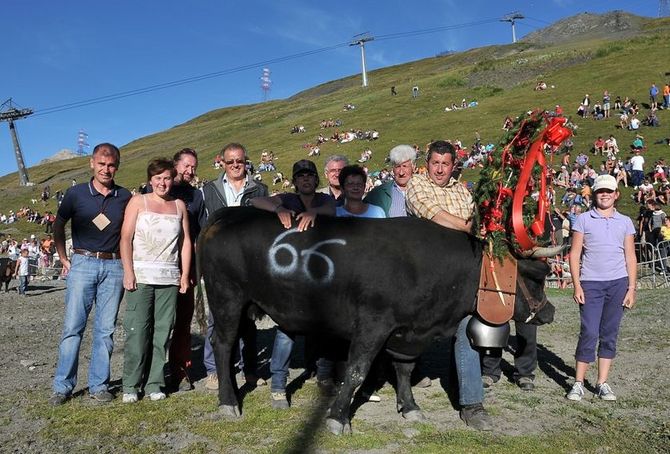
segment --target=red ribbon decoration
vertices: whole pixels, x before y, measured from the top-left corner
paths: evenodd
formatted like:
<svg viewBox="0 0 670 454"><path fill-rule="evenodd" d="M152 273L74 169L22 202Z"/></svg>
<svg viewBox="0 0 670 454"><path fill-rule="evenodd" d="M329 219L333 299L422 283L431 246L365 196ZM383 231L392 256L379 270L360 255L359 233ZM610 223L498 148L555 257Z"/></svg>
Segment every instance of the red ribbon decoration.
<svg viewBox="0 0 670 454"><path fill-rule="evenodd" d="M523 210L524 200L529 194L532 189L531 178L533 169L536 163L541 166L540 185L537 214L529 227L534 237L540 236L545 231L545 219L549 204L546 191L547 169L544 152L545 144L555 147L559 145L572 134L571 130L565 126L567 119L558 116L551 118L548 125L537 140L532 144L521 167L521 171L513 197L512 214L512 225L514 234L522 251L531 249L536 246L535 240L530 237L523 221Z"/></svg>

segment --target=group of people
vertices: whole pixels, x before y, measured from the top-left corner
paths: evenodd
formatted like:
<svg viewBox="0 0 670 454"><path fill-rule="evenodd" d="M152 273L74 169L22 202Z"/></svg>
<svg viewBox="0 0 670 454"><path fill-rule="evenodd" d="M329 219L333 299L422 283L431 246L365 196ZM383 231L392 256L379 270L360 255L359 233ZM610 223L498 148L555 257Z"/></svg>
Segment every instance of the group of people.
<svg viewBox="0 0 670 454"><path fill-rule="evenodd" d="M44 274L45 270L53 266L55 250L54 241L51 235L47 235L40 239L34 234L28 238L24 238L20 243L9 234L5 234L0 244L0 254L6 254L9 259L13 261L20 261L16 267L17 272L13 277L25 277L25 279L20 279L17 289L20 294L25 294L27 290L27 285L31 276Z"/></svg>
<svg viewBox="0 0 670 454"><path fill-rule="evenodd" d="M314 227L322 216L368 217L373 218L416 216L449 228L471 233L475 208L470 191L454 177L458 151L448 140L429 143L425 158L425 173L417 173L417 147L398 145L389 152L393 175L366 194L367 172L341 155L328 157L323 171L328 184L320 191L318 167L311 161L302 159L293 164L292 180L296 192L270 195L266 185L252 178L247 169L248 158L244 146L235 142L224 146L221 155L224 172L198 190L192 184L196 177L197 153L185 147L171 159L153 159L147 167L148 191L135 195L113 182L120 163L120 151L109 142L95 146L90 163L93 175L90 181L72 187L65 195L54 224L55 247L68 274L63 331L50 404L59 405L70 399L76 386L80 344L90 310L96 306L88 384L90 398L98 402L110 402L110 365L116 316L125 290L127 306L124 318L125 338L122 401L134 404L144 395L154 402L164 399L169 388L183 392L194 388L191 380L190 329L193 313L194 245L209 215L221 207L252 206L275 213L283 227L296 226L300 232ZM583 263L571 262L575 292L584 319L577 352L577 378L568 398L581 399L586 366L594 360L596 342L600 337L598 396L611 401L614 394L605 379L615 351L616 333L621 316L615 309L634 305L635 268L629 245L632 225L612 207L619 194L615 180L607 174L594 180L594 207L577 218L574 228L577 251L572 257L584 256ZM453 345L459 389L460 415L467 425L480 430L491 430L491 420L483 405L484 388L500 379L500 351L487 356L472 347L465 332L470 317L460 321ZM270 367L270 398L273 408L284 409L289 407L286 391L290 358L295 336L277 328ZM531 391L537 362L536 327L517 322L517 348L514 380L521 389ZM256 326L248 319L240 327L240 368L247 383L256 386L264 383L257 371ZM333 358L317 348L315 365L317 382L322 389L336 384ZM204 350L207 389L218 389L218 376L212 348L213 320L210 314ZM608 238L608 252L602 252L593 238L603 234L605 223L615 223L617 235ZM601 263L603 253L618 266L605 276L594 264ZM71 257L65 249L65 223L71 222L73 247ZM164 368L168 356L171 383L166 383ZM430 386L430 378L419 376L421 385ZM365 396L375 401L373 388ZM616 292L605 291L616 286Z"/></svg>
<svg viewBox="0 0 670 454"><path fill-rule="evenodd" d="M124 356L123 387L123 402L136 402L141 391L153 401L166 398L164 368L168 344L171 350L170 358L174 378L187 368L190 360L190 324L193 308L193 244L191 238L195 238L204 219L204 209L201 192L191 186L197 165L197 156L194 150L184 148L171 159L155 159L149 162L146 175L150 184L147 193L134 195L113 181L120 163L120 151L113 144L103 143L95 147L90 162L93 176L88 182L75 185L68 190L58 211L54 225L55 246L67 275L64 322L50 404L59 406L70 398L76 385L80 344L90 311L95 305L95 318L88 381L90 398L98 402L110 402L114 396L109 392L110 378L110 363L117 312L125 290L127 307L124 322L126 337ZM72 239L72 255L68 254L65 245L65 224L71 221ZM186 334L178 323L185 324L187 318ZM168 339L172 331L172 344Z"/></svg>
<svg viewBox="0 0 670 454"><path fill-rule="evenodd" d="M455 104L457 103L453 102L448 106L445 107L444 111L447 112L476 107L478 106L478 102L475 100L473 100L469 102L468 103L464 97L459 104Z"/></svg>

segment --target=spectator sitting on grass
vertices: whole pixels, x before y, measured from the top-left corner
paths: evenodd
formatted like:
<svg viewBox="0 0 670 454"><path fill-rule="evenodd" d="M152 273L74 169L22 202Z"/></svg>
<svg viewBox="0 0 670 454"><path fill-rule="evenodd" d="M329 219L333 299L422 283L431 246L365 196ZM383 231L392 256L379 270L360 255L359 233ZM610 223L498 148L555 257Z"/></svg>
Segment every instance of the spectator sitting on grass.
<svg viewBox="0 0 670 454"><path fill-rule="evenodd" d="M586 165L589 161L589 157L585 154L584 153L580 153L576 158L575 161L578 166L582 167Z"/></svg>
<svg viewBox="0 0 670 454"><path fill-rule="evenodd" d="M629 117L626 111L622 111L619 117L619 125L620 129L628 129L629 127Z"/></svg>
<svg viewBox="0 0 670 454"><path fill-rule="evenodd" d="M645 148L643 140L645 138L639 134L637 134L631 145L631 149L634 151L636 150L641 151Z"/></svg>
<svg viewBox="0 0 670 454"><path fill-rule="evenodd" d="M593 144L594 150L594 154L604 154L605 146L605 142L602 136L597 136L599 137L595 140Z"/></svg>
<svg viewBox="0 0 670 454"><path fill-rule="evenodd" d="M566 188L569 187L570 181L570 175L565 165L562 165L560 171L555 175L554 184L560 187Z"/></svg>
<svg viewBox="0 0 670 454"><path fill-rule="evenodd" d="M653 177L654 179L654 184L657 184L661 182L665 183L667 180L665 172L665 165L664 160L660 159L662 160L657 161L655 165L655 169Z"/></svg>
<svg viewBox="0 0 670 454"><path fill-rule="evenodd" d="M652 202L655 201L656 197L655 191L653 186L647 177L645 178L642 184L638 187L638 191L635 195L634 198L637 203L644 204L650 201Z"/></svg>
<svg viewBox="0 0 670 454"><path fill-rule="evenodd" d="M605 152L606 152L608 156L615 155L619 152L618 144L616 139L611 134L607 140L605 140Z"/></svg>
<svg viewBox="0 0 670 454"><path fill-rule="evenodd" d="M655 127L659 127L660 123L656 113L656 109L652 108L649 112L649 113L643 122L644 126Z"/></svg>
<svg viewBox="0 0 670 454"><path fill-rule="evenodd" d="M615 165L612 174L616 179L618 185L622 180L624 183L624 187L628 187L628 177L627 172L622 162L618 161Z"/></svg>

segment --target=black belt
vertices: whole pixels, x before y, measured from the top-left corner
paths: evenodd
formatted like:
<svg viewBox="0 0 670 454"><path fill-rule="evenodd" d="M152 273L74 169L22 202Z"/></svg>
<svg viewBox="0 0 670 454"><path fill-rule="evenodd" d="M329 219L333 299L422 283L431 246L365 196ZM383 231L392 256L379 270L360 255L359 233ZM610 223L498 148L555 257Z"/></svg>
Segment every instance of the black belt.
<svg viewBox="0 0 670 454"><path fill-rule="evenodd" d="M87 257L91 257L99 259L103 259L107 260L112 259L120 259L120 254L117 252L94 252L83 249L73 249L73 253L83 255Z"/></svg>

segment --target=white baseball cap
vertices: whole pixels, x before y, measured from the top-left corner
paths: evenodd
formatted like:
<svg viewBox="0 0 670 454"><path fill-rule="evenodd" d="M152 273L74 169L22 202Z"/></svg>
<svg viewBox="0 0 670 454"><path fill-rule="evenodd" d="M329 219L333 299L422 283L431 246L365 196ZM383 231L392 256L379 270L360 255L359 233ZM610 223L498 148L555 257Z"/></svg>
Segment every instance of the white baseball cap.
<svg viewBox="0 0 670 454"><path fill-rule="evenodd" d="M592 188L593 192L596 192L601 189L607 189L612 191L616 191L618 186L617 187L617 182L615 178L610 175L606 174L604 175L600 175L595 178L594 184Z"/></svg>

